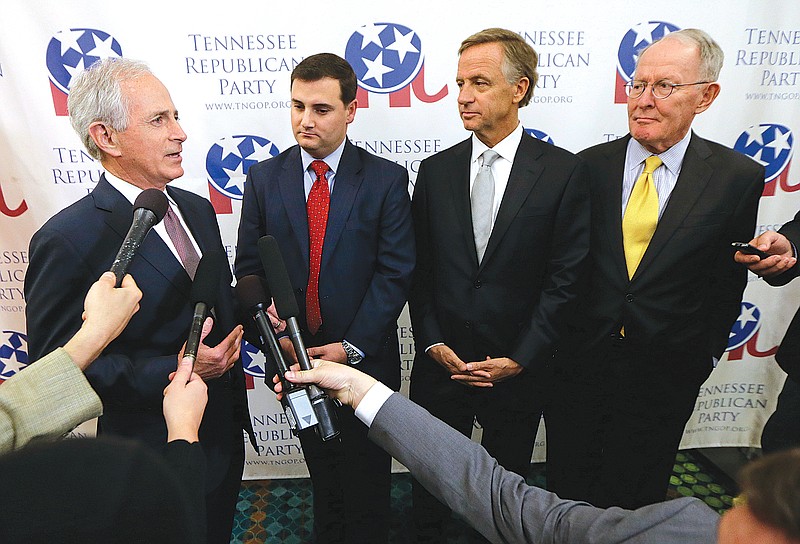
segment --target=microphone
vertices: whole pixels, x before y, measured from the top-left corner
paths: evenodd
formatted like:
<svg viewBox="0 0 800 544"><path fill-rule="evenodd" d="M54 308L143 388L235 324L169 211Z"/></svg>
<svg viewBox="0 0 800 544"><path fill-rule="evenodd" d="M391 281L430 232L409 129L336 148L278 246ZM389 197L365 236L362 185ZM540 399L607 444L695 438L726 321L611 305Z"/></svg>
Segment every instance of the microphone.
<svg viewBox="0 0 800 544"><path fill-rule="evenodd" d="M116 276L116 287L120 287L127 270L131 263L138 248L151 228L162 220L166 213L168 206L166 195L158 189L152 188L142 191L136 199L133 206L133 220L129 230L120 248L110 269Z"/></svg>
<svg viewBox="0 0 800 544"><path fill-rule="evenodd" d="M238 280L235 288L236 296L240 303L252 316L258 328L262 341L266 348L262 347L262 351L267 358L271 355L277 366L283 389L282 405L291 429L295 436L299 431L319 424L306 388L286 381L284 377L285 372L289 370L289 366L266 313L270 296L264 279L255 275L249 275ZM265 383L271 387L271 380L265 371Z"/></svg>
<svg viewBox="0 0 800 544"><path fill-rule="evenodd" d="M221 278L221 274L225 259L221 251L212 250L204 253L199 262L192 285L190 296L190 301L194 306L194 312L184 352L184 357L189 357L192 361L193 367L197 357L203 323L216 302Z"/></svg>
<svg viewBox="0 0 800 544"><path fill-rule="evenodd" d="M267 278L267 282L271 290L275 307L280 318L286 321L289 334L301 369L308 370L312 368L297 320L299 310L285 265L277 243L274 237L268 235L260 238L258 242L259 253ZM307 387L319 422L317 432L324 442L340 435L336 423L336 413L334 403L318 386L311 384Z"/></svg>

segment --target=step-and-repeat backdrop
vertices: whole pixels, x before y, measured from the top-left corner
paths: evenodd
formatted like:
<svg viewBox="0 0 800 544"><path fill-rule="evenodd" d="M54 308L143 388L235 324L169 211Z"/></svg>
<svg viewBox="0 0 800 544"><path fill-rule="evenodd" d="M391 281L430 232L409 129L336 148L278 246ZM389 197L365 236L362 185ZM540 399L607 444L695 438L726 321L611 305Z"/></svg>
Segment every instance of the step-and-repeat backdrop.
<svg viewBox="0 0 800 544"><path fill-rule="evenodd" d="M540 54L540 78L532 103L520 112L525 129L534 136L575 152L627 134L623 84L632 74L637 49L675 29L697 27L708 31L723 47L726 57L720 80L723 91L711 109L697 118L693 128L701 135L744 152L767 167L757 232L778 228L800 209L800 170L791 168L795 130L800 130L800 4L791 0L735 0L650 2L635 4L620 0L602 2L552 1L521 2L464 0L456 4L411 0L400 3L307 0L301 3L243 0L225 3L129 2L9 0L0 7L0 368L0 379L7 379L27 364L23 290L29 238L51 215L93 190L102 169L85 151L69 124L65 105L72 76L100 57L119 56L145 60L170 90L188 137L183 152L185 175L174 183L212 200L232 264L246 169L294 144L289 121L289 79L292 68L306 56L325 51L340 54L352 64L359 78L358 112L348 134L354 143L408 168L412 186L421 160L467 137L457 116L455 75L460 40L480 29L498 25L519 32ZM785 377L774 363L774 352L800 300L797 284L776 290L752 275L725 356L701 391L682 446L756 446ZM243 352L253 422L258 438L258 452L248 448L246 479L307 474L299 444L291 435L279 405L264 384L263 357L249 344ZM397 326L406 383L413 358L412 330L405 312ZM544 433L539 433L535 458L543 458ZM92 433L91 423L75 433Z"/></svg>

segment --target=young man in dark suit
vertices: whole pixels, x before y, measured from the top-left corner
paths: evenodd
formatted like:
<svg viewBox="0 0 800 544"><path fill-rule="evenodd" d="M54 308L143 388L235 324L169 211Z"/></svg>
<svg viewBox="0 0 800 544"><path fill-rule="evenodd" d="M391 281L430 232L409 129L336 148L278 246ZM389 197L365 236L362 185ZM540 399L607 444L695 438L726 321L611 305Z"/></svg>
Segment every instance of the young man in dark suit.
<svg viewBox="0 0 800 544"><path fill-rule="evenodd" d="M564 498L587 500L600 508L614 505L633 508L664 500L675 455L699 388L726 349L731 326L740 313L740 303L746 283L746 270L733 262L731 242L751 239L754 231L759 198L763 188L764 168L742 154L697 136L690 129L694 117L709 108L719 93L718 75L724 58L720 47L703 31L689 29L672 33L641 52L633 80L627 84L629 136L587 149L579 154L587 163L592 194L590 275L567 340L555 361L554 401L547 411L548 437L548 487Z"/></svg>
<svg viewBox="0 0 800 544"><path fill-rule="evenodd" d="M201 254L210 251L224 251L212 204L198 195L168 186L169 182L183 175L181 151L186 137L178 121L177 111L166 88L143 63L113 57L96 63L73 80L68 102L71 122L91 155L100 161L105 171L92 193L58 213L36 232L30 243L30 262L25 282L27 326L31 359L36 359L62 345L80 327L84 296L96 277L109 269L131 224L133 203L142 190L154 188L165 192L172 211L147 235L129 269L143 293L140 309L123 332L85 373L103 402L104 412L98 423L98 433L138 438L155 448L162 448L168 432L161 410L161 398L170 373L175 370L192 321L193 309L190 298L193 273ZM232 278L226 266L220 280L212 330L205 329L194 369L208 384L208 404L199 433L208 463L205 484L209 543L229 542L244 460L242 428L252 434L239 349L243 329L236 324L230 287ZM191 245L193 256L185 253Z"/></svg>
<svg viewBox="0 0 800 544"><path fill-rule="evenodd" d="M236 259L236 276L264 275L256 244L263 235L275 236L300 306L300 324L309 355L355 366L398 390L400 385L400 359L395 323L407 299L415 258L407 173L401 166L373 155L350 143L345 134L357 111L355 73L345 60L333 54L311 55L296 66L291 75L292 127L298 145L249 169L245 188ZM366 439L367 429L349 412L340 409L341 441L322 443L312 430L301 432L300 438L314 488L314 534L316 543L376 543L388 541L390 503L391 457Z"/></svg>
<svg viewBox="0 0 800 544"><path fill-rule="evenodd" d="M417 350L411 378L411 399L465 435L471 434L474 419L483 427L482 444L501 465L524 476L528 472L537 428L545 401L547 367L555 351L564 320L577 293L576 284L589 244L589 198L582 161L567 151L535 139L524 132L517 111L530 102L537 79L535 51L514 32L493 27L467 38L460 47L457 77L459 113L465 129L473 133L470 138L421 162L412 205L419 260L409 303ZM415 481L413 510L417 542L443 542L443 521L450 511Z"/></svg>

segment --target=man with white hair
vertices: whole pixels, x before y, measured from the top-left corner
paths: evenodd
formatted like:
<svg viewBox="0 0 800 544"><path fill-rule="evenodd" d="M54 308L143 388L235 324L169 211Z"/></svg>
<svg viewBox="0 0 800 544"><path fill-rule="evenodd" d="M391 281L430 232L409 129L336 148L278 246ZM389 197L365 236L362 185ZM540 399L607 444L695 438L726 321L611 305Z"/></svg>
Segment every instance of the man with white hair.
<svg viewBox="0 0 800 544"><path fill-rule="evenodd" d="M765 169L746 156L696 135L690 128L695 117L710 107L721 90L717 81L724 57L719 45L702 30L686 29L668 35L641 51L633 79L626 85L629 136L581 151L590 173L592 211L591 240L587 283L553 366L555 375L552 402L546 412L548 449L548 488L563 497L586 500L601 508L614 505L633 508L664 500L676 452L699 389L726 348L731 327L739 314L747 271L732 260L731 242L752 239Z"/></svg>

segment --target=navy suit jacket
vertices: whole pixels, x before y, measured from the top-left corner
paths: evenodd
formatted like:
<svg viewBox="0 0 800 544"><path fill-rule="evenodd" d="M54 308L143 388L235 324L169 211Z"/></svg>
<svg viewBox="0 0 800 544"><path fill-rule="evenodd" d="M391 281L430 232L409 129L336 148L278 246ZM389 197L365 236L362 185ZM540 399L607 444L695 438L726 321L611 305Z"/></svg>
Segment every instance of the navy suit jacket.
<svg viewBox="0 0 800 544"><path fill-rule="evenodd" d="M418 252L418 265L409 302L416 345L416 355L412 378L413 394L438 395L443 388L452 387L449 373L425 353L426 347L442 341L465 361L483 360L486 356L511 358L529 371L485 391L499 402L530 407L531 386L551 361L567 317L577 294L578 282L589 247L589 196L583 162L570 152L523 134L482 263L477 262L470 207L470 180L471 138L422 161L418 175L412 205Z"/></svg>
<svg viewBox="0 0 800 544"><path fill-rule="evenodd" d="M379 379L396 390L400 383L400 362L396 330L396 321L406 301L415 261L415 253L406 170L395 163L373 155L347 141L339 165L331 198L320 269L319 294L323 326L315 336L303 335L308 347L347 340L365 353L365 359L358 364L359 369ZM237 243L236 278L253 274L265 276L257 248L257 240L264 235L274 235L284 259L300 311L298 318L302 330L306 331L305 310L305 294L309 271L309 236L300 147L294 146L277 156L252 166L248 171Z"/></svg>
<svg viewBox="0 0 800 544"><path fill-rule="evenodd" d="M166 427L161 408L164 388L169 382L168 375L177 368L177 354L187 338L193 312L190 302L191 279L160 237L152 232L147 235L129 269L143 294L139 310L121 334L85 372L103 402L104 414L99 421L99 432L138 438L159 449L166 443ZM92 193L66 208L47 221L33 236L30 243L30 260L25 282L28 342L31 359L35 360L65 343L80 327L85 294L94 281L110 267L132 221L132 205L122 194L111 186L103 176ZM207 482L210 487L222 478L234 435L241 437L241 428L252 433L242 367L240 361L221 378L208 381L208 403L200 430L200 439L208 458L209 478ZM212 206L206 199L184 190L168 187L167 191L177 204L201 251L223 250L218 226ZM232 330L236 323L230 286L232 278L227 268L220 281L215 313L215 325L205 343L214 346Z"/></svg>
<svg viewBox="0 0 800 544"><path fill-rule="evenodd" d="M651 241L632 279L628 279L622 239L622 179L627 146L630 136L590 148L579 153L589 167L592 196L592 235L590 255L591 276L576 319L573 339L568 346L590 353L624 325L627 340L647 349L681 353L690 366L703 363L697 379L704 380L711 368L712 356L721 357L727 345L731 326L740 313L740 304L747 279L747 269L733 261L730 242L751 240L754 232L759 199L763 188L764 168L743 154L692 134L678 179Z"/></svg>

